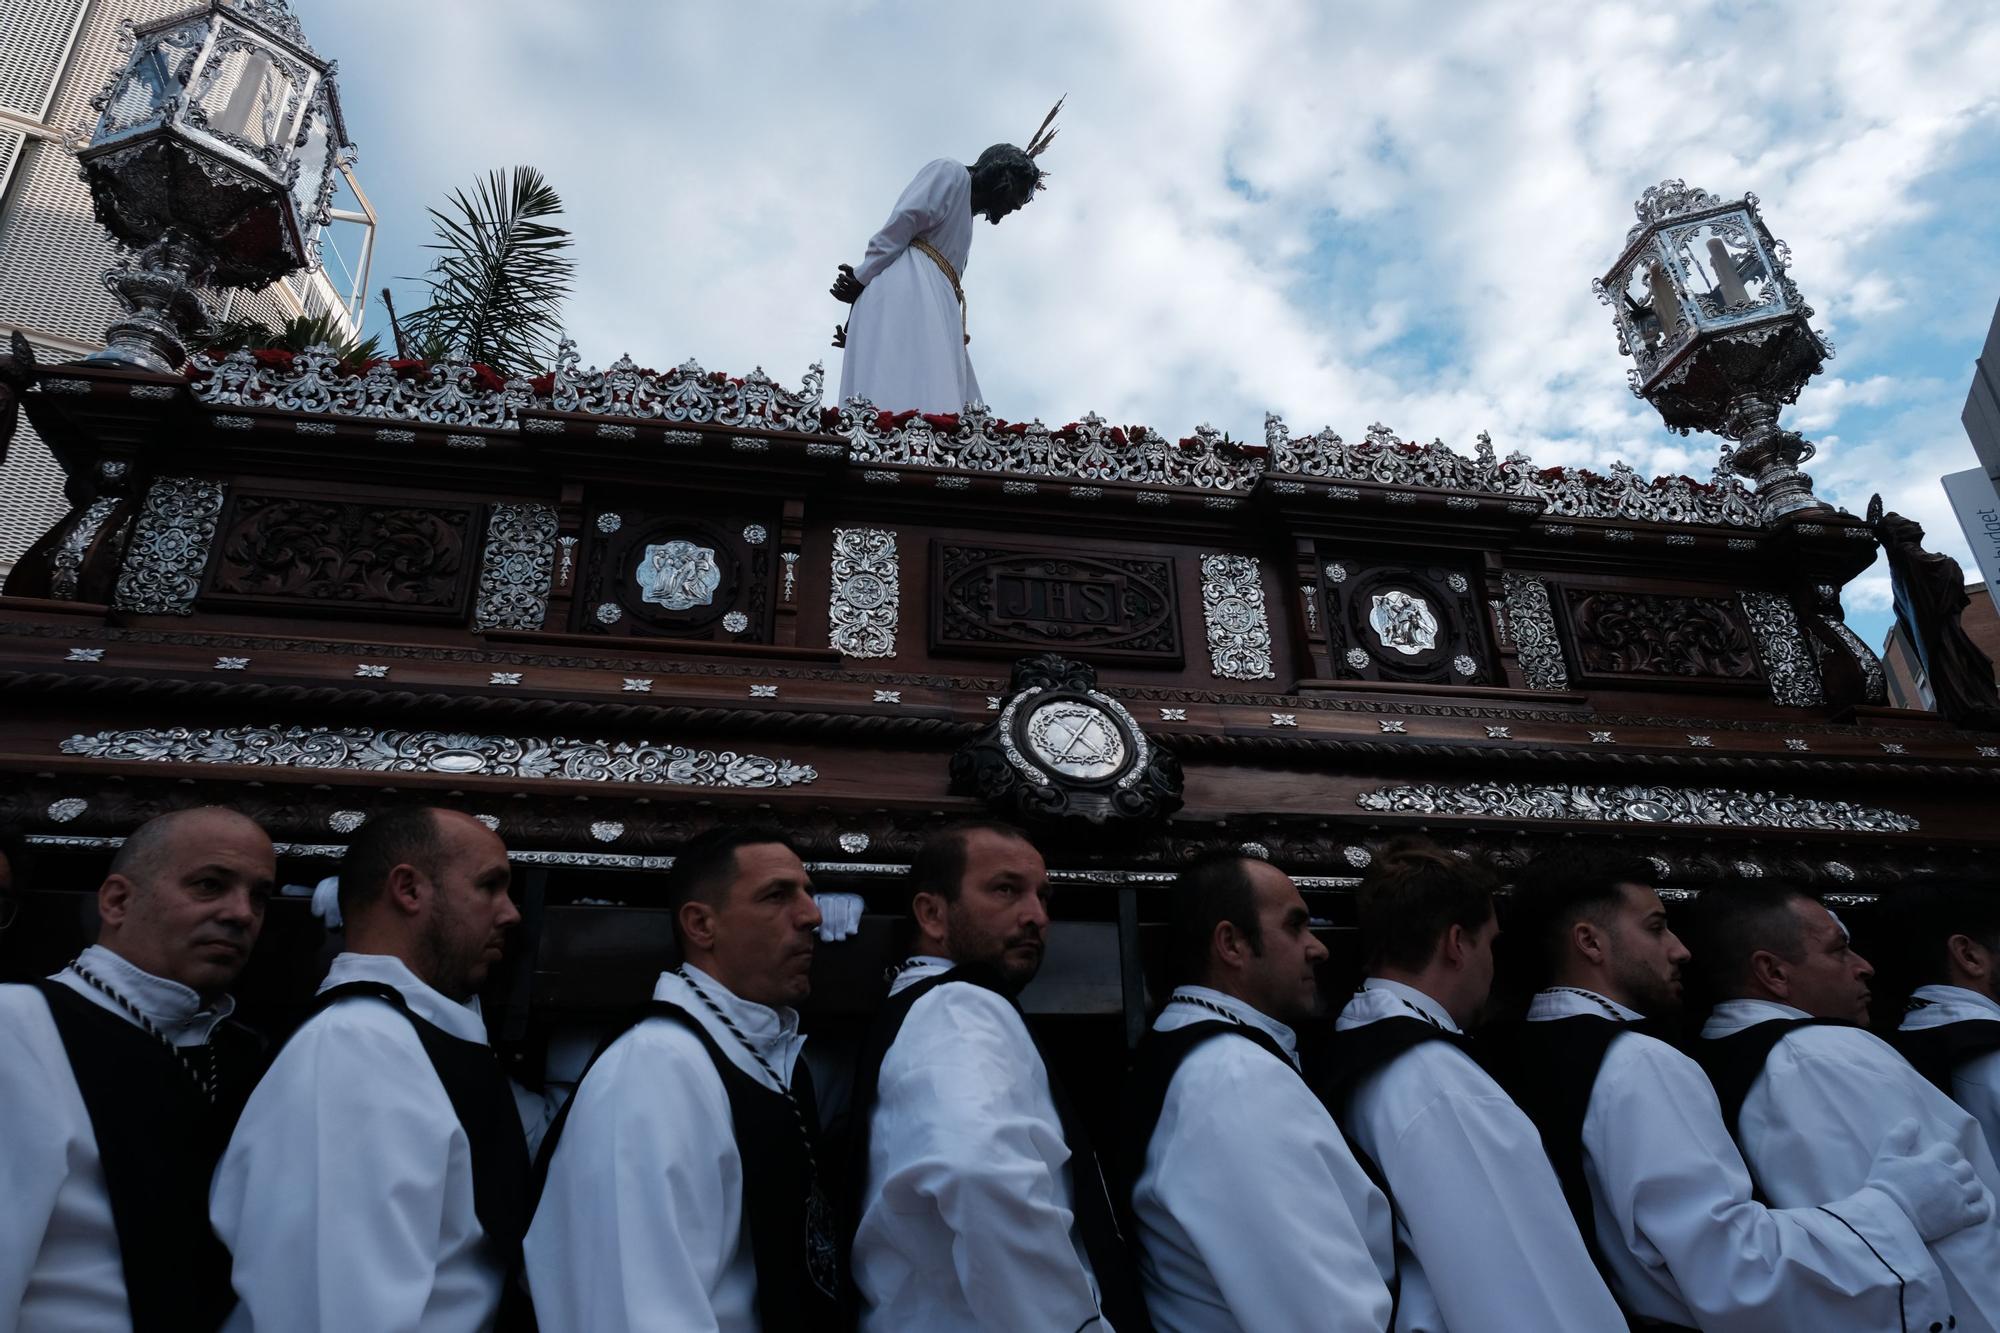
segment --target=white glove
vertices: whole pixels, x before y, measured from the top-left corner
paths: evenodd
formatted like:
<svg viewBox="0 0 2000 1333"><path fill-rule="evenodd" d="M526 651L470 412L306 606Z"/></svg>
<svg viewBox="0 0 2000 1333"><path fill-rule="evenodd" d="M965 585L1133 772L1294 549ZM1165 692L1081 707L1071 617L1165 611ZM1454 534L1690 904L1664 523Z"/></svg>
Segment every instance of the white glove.
<svg viewBox="0 0 2000 1333"><path fill-rule="evenodd" d="M1991 1198L1971 1164L1955 1146L1941 1140L1919 1149L1919 1128L1916 1119L1904 1119L1891 1130L1879 1148L1865 1183L1888 1195L1907 1215L1926 1244L1987 1220L1992 1214Z"/></svg>
<svg viewBox="0 0 2000 1333"><path fill-rule="evenodd" d="M865 901L860 895L848 893L815 894L815 903L821 913L822 921L818 929L819 938L826 943L847 940L857 933Z"/></svg>

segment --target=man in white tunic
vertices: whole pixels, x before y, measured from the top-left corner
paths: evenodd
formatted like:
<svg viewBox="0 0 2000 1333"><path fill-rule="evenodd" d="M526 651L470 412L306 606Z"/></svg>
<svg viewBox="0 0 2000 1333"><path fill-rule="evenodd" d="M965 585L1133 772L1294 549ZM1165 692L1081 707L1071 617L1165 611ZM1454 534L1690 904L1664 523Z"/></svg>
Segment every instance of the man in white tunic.
<svg viewBox="0 0 2000 1333"><path fill-rule="evenodd" d="M1892 1044L1921 1071L1979 1121L1991 1150L2000 1160L2000 890L1968 884L1924 886L1896 895L1896 912L1905 924L1912 963L1924 983L1914 991Z"/></svg>
<svg viewBox="0 0 2000 1333"><path fill-rule="evenodd" d="M862 396L880 411L954 414L983 399L967 351L969 336L962 282L977 215L995 224L1030 201L1044 177L1034 160L1052 137L1053 110L1026 150L1002 143L986 150L970 168L946 158L927 163L904 191L885 225L871 238L860 266L841 265L831 295L854 306L844 331L836 331L835 346L845 346L839 402Z"/></svg>
<svg viewBox="0 0 2000 1333"><path fill-rule="evenodd" d="M1865 1030L1872 967L1852 949L1845 928L1821 903L1782 884L1753 881L1703 895L1697 905L1696 946L1718 994L1725 996L1706 1020L1696 1054L1711 1078L1751 1173L1766 1200L1778 1208L1806 1208L1851 1195L1866 1186L1881 1155L1947 1144L1970 1161L1983 1188L1985 1220L1930 1240L1928 1248L1943 1276L1958 1331L1992 1333L2000 1327L2000 1223L1993 1211L2000 1171L1977 1123L1882 1040Z"/></svg>
<svg viewBox="0 0 2000 1333"><path fill-rule="evenodd" d="M912 863L914 954L899 967L857 1069L854 1092L858 1226L851 1251L864 1333L1009 1333L1144 1328L1143 1306L1096 1158L1013 998L1038 972L1050 928L1048 875L1042 856L1019 830L1000 824L968 824L941 831L926 842Z"/></svg>
<svg viewBox="0 0 2000 1333"><path fill-rule="evenodd" d="M487 1034L477 994L520 916L510 897L510 869L503 841L469 814L416 807L373 814L354 835L341 866L339 898L347 938L320 988L319 1005L283 1048L252 1096L215 1176L210 1199L213 1226L232 1254L239 1303L228 1328L276 1333L469 1333L514 1327L527 1306L517 1280L521 1230L525 1224L528 1162L519 1112Z"/></svg>
<svg viewBox="0 0 2000 1333"><path fill-rule="evenodd" d="M1160 1333L1256 1333L1260 1330L1314 1329L1330 1333L1381 1333L1391 1325L1394 1229L1387 1199L1368 1178L1299 1070L1294 1025L1311 1019L1319 996L1314 969L1329 956L1312 931L1308 907L1288 875L1263 861L1230 850L1188 865L1173 889L1171 961L1180 983L1139 1048L1124 1123L1142 1280L1149 1314Z"/></svg>
<svg viewBox="0 0 2000 1333"><path fill-rule="evenodd" d="M1615 853L1570 850L1540 858L1520 872L1507 926L1541 988L1533 997L1526 1025L1501 1025L1481 1038L1500 1077L1540 1126L1546 1147L1614 1294L1638 1322L1719 1333L1817 1333L1830 1328L1925 1330L1952 1317L1951 1303L1925 1242L1983 1219L1984 1204L1969 1162L1943 1144L1913 1156L1879 1156L1858 1192L1811 1207L1772 1210L1757 1200L1708 1078L1694 1061L1639 1025L1679 1013L1687 950L1669 927L1649 863Z"/></svg>
<svg viewBox="0 0 2000 1333"><path fill-rule="evenodd" d="M528 1271L542 1333L805 1333L839 1326L839 1227L819 1165L818 1114L795 1007L808 996L819 912L799 858L778 830L737 827L707 833L680 851L666 888L685 962L662 973L645 1016L609 1043L589 1068L541 1150L546 1181L527 1239Z"/></svg>
<svg viewBox="0 0 2000 1333"><path fill-rule="evenodd" d="M255 823L234 811L207 807L159 816L127 837L98 893L99 940L66 969L36 986L0 986L0 1330L9 1333L213 1330L231 1305L227 1256L205 1226L208 1176L262 1061L262 1041L228 1020L235 1003L227 993L259 935L275 872L272 842Z"/></svg>
<svg viewBox="0 0 2000 1333"><path fill-rule="evenodd" d="M1586 1249L1532 1122L1472 1057L1463 1029L1485 1008L1492 982L1495 924L1491 876L1469 861L1414 840L1387 847L1373 862L1357 893L1357 911L1370 974L1338 1019L1325 1097L1356 1145L1375 1165L1395 1207L1399 1289L1395 1329L1410 1333L1603 1333L1626 1325Z"/></svg>

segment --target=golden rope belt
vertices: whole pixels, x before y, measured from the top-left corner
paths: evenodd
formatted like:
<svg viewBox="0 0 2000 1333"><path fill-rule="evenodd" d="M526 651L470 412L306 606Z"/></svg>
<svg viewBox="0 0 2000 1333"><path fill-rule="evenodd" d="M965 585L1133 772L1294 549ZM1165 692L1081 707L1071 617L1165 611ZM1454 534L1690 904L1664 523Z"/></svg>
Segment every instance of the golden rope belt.
<svg viewBox="0 0 2000 1333"><path fill-rule="evenodd" d="M937 249L921 238L915 238L910 243L911 247L927 255L940 269L950 282L961 311L962 336L965 343L969 344L969 333L966 318L966 305L959 277L953 266Z"/></svg>

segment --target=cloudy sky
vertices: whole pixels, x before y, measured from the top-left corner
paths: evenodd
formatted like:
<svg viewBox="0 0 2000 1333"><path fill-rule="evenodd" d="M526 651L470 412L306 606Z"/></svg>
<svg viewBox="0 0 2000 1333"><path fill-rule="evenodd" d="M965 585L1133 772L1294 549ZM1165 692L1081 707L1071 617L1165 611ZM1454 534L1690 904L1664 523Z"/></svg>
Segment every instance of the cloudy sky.
<svg viewBox="0 0 2000 1333"><path fill-rule="evenodd" d="M1627 389L1609 318L1589 284L1616 255L1642 188L1674 175L1728 197L1754 190L1838 354L1785 420L1817 441L1819 494L1858 513L1876 489L1972 568L1936 477L1975 464L1957 417L2000 284L2000 10L1959 0L1829 0L1792 4L1110 2L682 4L597 0L293 0L319 50L336 58L361 177L381 218L373 283L418 306L430 206L492 167L536 164L564 196L580 273L565 321L587 364L698 362L739 374L756 364L791 385L816 358L839 378L828 335L845 310L825 294L838 262L852 262L920 165L1026 137L1058 94L1069 94L1047 193L998 229L980 225L965 276L979 379L999 416L1063 423L1090 410L1178 435L1203 422L1255 439L1268 409L1303 433L1328 425L1353 439L1375 422L1469 452L1479 430L1545 464L1628 461L1645 473L1709 474L1714 440L1671 436ZM1880 565L1848 589L1851 620L1877 644L1890 623Z"/></svg>

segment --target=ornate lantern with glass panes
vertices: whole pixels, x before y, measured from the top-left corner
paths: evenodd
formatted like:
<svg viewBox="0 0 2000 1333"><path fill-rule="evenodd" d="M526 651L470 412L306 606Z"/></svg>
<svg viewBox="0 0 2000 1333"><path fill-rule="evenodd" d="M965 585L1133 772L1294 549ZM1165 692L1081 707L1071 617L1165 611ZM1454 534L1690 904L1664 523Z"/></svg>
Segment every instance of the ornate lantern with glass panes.
<svg viewBox="0 0 2000 1333"><path fill-rule="evenodd" d="M1757 487L1764 521L1825 505L1813 496L1811 479L1798 468L1816 452L1811 443L1777 425L1778 415L1832 354L1832 347L1808 322L1813 313L1786 272L1790 252L1766 229L1753 194L1730 202L1671 179L1645 191L1635 206L1638 219L1616 264L1592 286L1613 311L1621 350L1636 362L1629 375L1634 393L1653 404L1669 427L1683 433L1699 430L1725 436L1724 463Z"/></svg>
<svg viewBox="0 0 2000 1333"><path fill-rule="evenodd" d="M178 371L186 357L186 343L210 322L199 291L206 287L260 287L318 263L318 233L328 216L338 171L351 157L335 89L335 65L315 55L283 0L212 0L198 7L129 29L130 59L93 103L100 115L76 154L100 221L115 239L136 252L106 272L104 282L129 313L107 331L108 346L88 359L164 372Z"/></svg>

